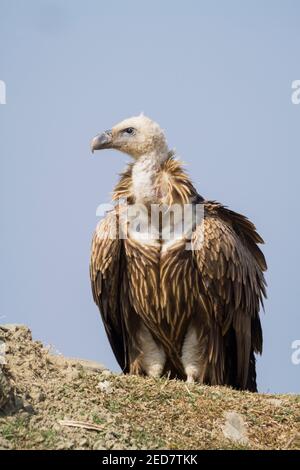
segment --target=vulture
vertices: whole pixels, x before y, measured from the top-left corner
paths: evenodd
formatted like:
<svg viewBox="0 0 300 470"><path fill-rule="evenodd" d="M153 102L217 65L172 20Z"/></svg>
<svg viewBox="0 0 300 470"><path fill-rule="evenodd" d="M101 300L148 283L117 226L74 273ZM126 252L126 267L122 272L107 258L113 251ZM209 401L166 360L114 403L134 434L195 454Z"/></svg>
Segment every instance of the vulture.
<svg viewBox="0 0 300 470"><path fill-rule="evenodd" d="M262 330L259 314L266 292L264 273L267 267L264 256L257 244L264 243L252 222L244 216L213 200L206 200L198 193L174 152L169 149L164 132L158 124L142 114L125 120L93 138L90 150L116 149L129 155L132 159L114 189L112 209L108 211L98 224L93 237L91 250L90 273L93 298L99 308L107 336L118 363L124 373L156 377L165 376L202 384L227 386L242 390L257 391L255 354L262 352Z"/></svg>

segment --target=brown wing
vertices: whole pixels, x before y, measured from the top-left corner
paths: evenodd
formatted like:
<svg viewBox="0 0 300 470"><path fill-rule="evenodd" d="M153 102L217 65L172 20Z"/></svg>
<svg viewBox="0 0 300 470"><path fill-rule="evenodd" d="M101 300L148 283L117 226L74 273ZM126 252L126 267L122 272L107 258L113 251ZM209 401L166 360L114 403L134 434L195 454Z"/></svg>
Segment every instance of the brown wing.
<svg viewBox="0 0 300 470"><path fill-rule="evenodd" d="M120 299L121 279L120 275L122 267L122 242L117 236L117 215L115 210L108 213L104 219L97 226L92 242L90 266L90 273L91 283L94 300L100 310L106 333L116 358L122 370L126 372L128 366L127 359L126 341L123 314Z"/></svg>
<svg viewBox="0 0 300 470"><path fill-rule="evenodd" d="M201 224L197 227L192 240L196 264L201 274L201 294L210 310L209 314L220 327L222 338L233 328L235 335L235 339L237 359L237 384L244 389L247 385L249 366L253 352L262 352L262 335L259 317L259 309L265 295L265 283L263 271L267 269L265 259L257 244L264 242L257 233L253 224L243 216L227 209L219 204L212 202L205 202L205 217ZM211 343L210 352L212 357L218 353L219 349L218 345Z"/></svg>

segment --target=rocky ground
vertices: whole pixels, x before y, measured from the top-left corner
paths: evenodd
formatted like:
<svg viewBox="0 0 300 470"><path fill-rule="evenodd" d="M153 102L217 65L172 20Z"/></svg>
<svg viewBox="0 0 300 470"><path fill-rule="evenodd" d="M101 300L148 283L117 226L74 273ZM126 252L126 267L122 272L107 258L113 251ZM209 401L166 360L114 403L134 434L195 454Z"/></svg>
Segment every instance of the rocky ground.
<svg viewBox="0 0 300 470"><path fill-rule="evenodd" d="M164 379L157 380L113 374L101 365L88 361L76 360L53 355L40 342L32 340L30 330L24 326L8 325L0 327L0 449L222 449L300 449L300 395L270 395L239 392L223 387L211 387L187 384L183 382Z"/></svg>

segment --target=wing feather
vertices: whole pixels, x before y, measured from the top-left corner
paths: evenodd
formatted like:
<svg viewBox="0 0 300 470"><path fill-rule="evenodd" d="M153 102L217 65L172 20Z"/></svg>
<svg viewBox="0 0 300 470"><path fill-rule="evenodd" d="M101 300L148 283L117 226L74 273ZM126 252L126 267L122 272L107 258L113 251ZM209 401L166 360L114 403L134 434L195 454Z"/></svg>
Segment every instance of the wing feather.
<svg viewBox="0 0 300 470"><path fill-rule="evenodd" d="M263 271L267 268L264 256L257 244L264 242L257 233L253 224L245 217L227 209L216 202L205 202L205 216L201 223L197 226L192 239L192 245L197 266L201 275L201 284L200 295L211 305L213 317L220 326L223 337L232 327L235 333L237 357L237 379L240 386L245 387L247 383L251 351L262 352L262 337L259 316L259 309L265 295L265 282ZM210 346L210 360L221 351L217 343ZM212 342L219 340L218 335L212 335Z"/></svg>
<svg viewBox="0 0 300 470"><path fill-rule="evenodd" d="M117 214L115 209L107 214L105 218L98 224L92 241L90 267L90 276L93 295L95 302L99 307L106 333L116 358L122 370L126 372L127 366L127 352L123 313L123 309L121 307L120 298L122 254L122 242L117 236Z"/></svg>

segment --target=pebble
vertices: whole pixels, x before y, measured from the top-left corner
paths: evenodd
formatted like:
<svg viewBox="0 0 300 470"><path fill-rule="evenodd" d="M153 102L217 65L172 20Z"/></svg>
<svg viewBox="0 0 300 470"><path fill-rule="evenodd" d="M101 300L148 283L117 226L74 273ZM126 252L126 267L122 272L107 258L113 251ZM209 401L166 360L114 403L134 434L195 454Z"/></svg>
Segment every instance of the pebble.
<svg viewBox="0 0 300 470"><path fill-rule="evenodd" d="M246 444L249 442L247 434L246 425L244 420L242 416L238 413L234 411L230 411L225 413L225 420L226 418L225 424L222 428L223 433L225 437L235 442L242 444Z"/></svg>
<svg viewBox="0 0 300 470"><path fill-rule="evenodd" d="M273 398L269 398L271 399L267 399L267 402L272 405L276 407L278 407L282 406L283 402L281 399Z"/></svg>
<svg viewBox="0 0 300 470"><path fill-rule="evenodd" d="M100 389L102 392L107 393L107 394L112 392L112 383L106 380L102 382L99 382L96 388Z"/></svg>

